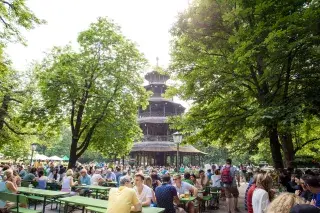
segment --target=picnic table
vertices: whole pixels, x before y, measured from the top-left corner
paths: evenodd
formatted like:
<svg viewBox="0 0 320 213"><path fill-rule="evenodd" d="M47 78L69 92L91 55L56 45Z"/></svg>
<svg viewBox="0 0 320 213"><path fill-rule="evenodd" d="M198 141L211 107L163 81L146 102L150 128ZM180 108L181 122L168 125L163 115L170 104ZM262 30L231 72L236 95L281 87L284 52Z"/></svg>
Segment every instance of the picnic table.
<svg viewBox="0 0 320 213"><path fill-rule="evenodd" d="M43 211L41 212L45 212L46 200L49 197L53 198L60 197L65 195L69 195L69 192L53 191L49 190L37 189L26 187L18 187L18 192L19 192L23 194L29 194L38 195L43 197Z"/></svg>
<svg viewBox="0 0 320 213"><path fill-rule="evenodd" d="M79 186L75 186L75 188L79 188L88 189L96 192L96 198L98 198L98 192L101 191L107 191L111 189L113 187L108 187L96 185L77 185Z"/></svg>
<svg viewBox="0 0 320 213"><path fill-rule="evenodd" d="M108 203L108 201L104 200L97 199L79 196L72 196L70 197L60 198L59 200L65 203L64 210L65 213L69 212L68 211L68 204L75 204L83 207L83 212L85 207L95 207L105 209L107 209ZM151 207L143 207L141 212L144 213L159 213L164 212L165 209L163 208Z"/></svg>
<svg viewBox="0 0 320 213"><path fill-rule="evenodd" d="M180 202L185 203L190 202L188 201L193 201L198 197L191 196L187 198L183 197L184 198L179 198Z"/></svg>
<svg viewBox="0 0 320 213"><path fill-rule="evenodd" d="M103 185L105 185L109 187L113 186L116 187L117 186L117 182L113 181L111 182L104 182Z"/></svg>

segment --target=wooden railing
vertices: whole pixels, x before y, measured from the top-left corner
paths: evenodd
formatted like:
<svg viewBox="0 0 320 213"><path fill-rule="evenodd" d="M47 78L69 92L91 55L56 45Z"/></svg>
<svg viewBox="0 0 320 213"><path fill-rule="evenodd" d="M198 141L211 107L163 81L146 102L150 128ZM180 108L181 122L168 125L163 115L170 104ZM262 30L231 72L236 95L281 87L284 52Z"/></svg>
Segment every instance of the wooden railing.
<svg viewBox="0 0 320 213"><path fill-rule="evenodd" d="M168 112L162 112L156 111L158 112L144 112L138 113L138 118L147 117L162 117L173 116L177 115L176 113Z"/></svg>
<svg viewBox="0 0 320 213"><path fill-rule="evenodd" d="M145 135L142 140L143 141L172 141L173 143L173 136L169 135L170 136L165 135L161 136L156 135L158 136L152 135Z"/></svg>

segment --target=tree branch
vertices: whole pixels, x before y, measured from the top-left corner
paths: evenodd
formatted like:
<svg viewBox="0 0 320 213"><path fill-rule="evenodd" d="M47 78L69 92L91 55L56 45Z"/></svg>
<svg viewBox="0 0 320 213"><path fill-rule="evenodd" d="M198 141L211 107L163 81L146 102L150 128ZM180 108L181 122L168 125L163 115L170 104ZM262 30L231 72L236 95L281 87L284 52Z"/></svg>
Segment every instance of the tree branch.
<svg viewBox="0 0 320 213"><path fill-rule="evenodd" d="M114 91L112 95L108 100L101 114L97 118L93 124L90 128L84 140L78 148L76 149L81 151L76 155L80 157L87 148L89 145L89 141L90 143L91 138L96 127L101 121L106 114L107 113L107 109L109 105L113 99L119 89L119 84L118 81L115 87Z"/></svg>
<svg viewBox="0 0 320 213"><path fill-rule="evenodd" d="M15 10L15 8L13 4L3 0L0 0L0 2L7 5L13 10Z"/></svg>
<svg viewBox="0 0 320 213"><path fill-rule="evenodd" d="M75 131L74 122L74 112L75 108L74 110L75 106L75 102L76 101L72 100L72 105L71 114L70 121L72 133L73 136L74 134L74 129Z"/></svg>
<svg viewBox="0 0 320 213"><path fill-rule="evenodd" d="M300 150L305 146L312 142L319 140L320 140L320 138L315 138L313 139L312 139L308 141L307 141L301 145L296 147L294 150L294 154L295 153Z"/></svg>
<svg viewBox="0 0 320 213"><path fill-rule="evenodd" d="M30 135L34 133L29 133L16 131L13 127L12 127L5 121L2 122L7 126L7 127L9 130L18 135L26 135L30 134Z"/></svg>
<svg viewBox="0 0 320 213"><path fill-rule="evenodd" d="M6 28L11 28L9 24L4 20L2 16L0 16L0 20L2 21Z"/></svg>
<svg viewBox="0 0 320 213"><path fill-rule="evenodd" d="M84 127L80 130L79 135L79 139L83 133L85 130L85 128L86 130L89 125L89 123L86 123Z"/></svg>
<svg viewBox="0 0 320 213"><path fill-rule="evenodd" d="M11 98L8 100L13 101L14 101L21 104L23 102L21 101L20 101L14 98Z"/></svg>

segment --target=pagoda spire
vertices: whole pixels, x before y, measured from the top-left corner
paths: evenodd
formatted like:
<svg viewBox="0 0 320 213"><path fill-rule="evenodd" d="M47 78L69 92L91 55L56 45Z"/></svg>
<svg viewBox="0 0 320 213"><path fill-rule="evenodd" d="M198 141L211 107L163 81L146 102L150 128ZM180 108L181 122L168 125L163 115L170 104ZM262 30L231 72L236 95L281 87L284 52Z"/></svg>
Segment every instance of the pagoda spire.
<svg viewBox="0 0 320 213"><path fill-rule="evenodd" d="M159 57L156 57L156 66L158 69L159 65Z"/></svg>

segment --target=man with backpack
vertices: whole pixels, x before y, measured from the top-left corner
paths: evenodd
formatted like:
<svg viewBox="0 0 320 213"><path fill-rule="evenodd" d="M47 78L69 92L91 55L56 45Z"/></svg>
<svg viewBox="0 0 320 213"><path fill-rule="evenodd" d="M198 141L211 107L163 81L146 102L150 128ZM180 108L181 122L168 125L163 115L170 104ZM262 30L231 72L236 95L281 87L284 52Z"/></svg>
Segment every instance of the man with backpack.
<svg viewBox="0 0 320 213"><path fill-rule="evenodd" d="M232 162L231 158L226 160L226 165L224 165L221 169L221 179L222 187L224 188L226 196L227 209L228 213L235 213L235 211L240 211L237 207L239 192L237 187L237 183L238 183L238 187L240 187L240 178L239 173L236 168L232 166Z"/></svg>

